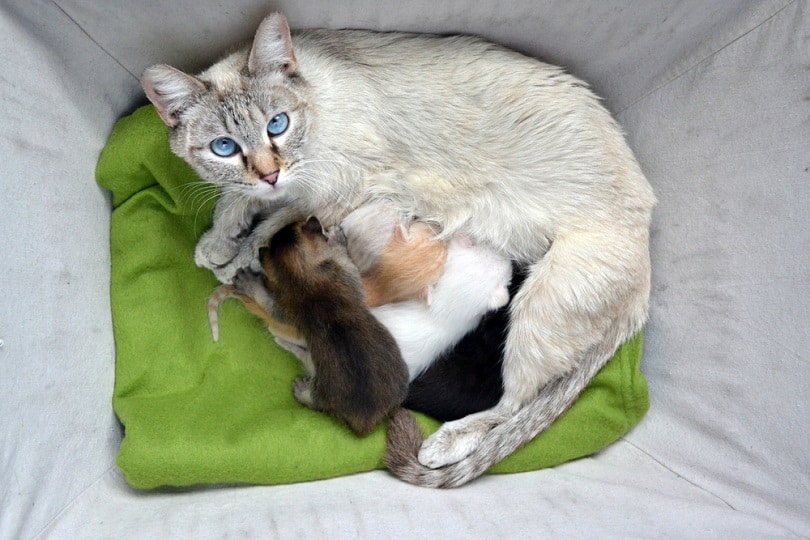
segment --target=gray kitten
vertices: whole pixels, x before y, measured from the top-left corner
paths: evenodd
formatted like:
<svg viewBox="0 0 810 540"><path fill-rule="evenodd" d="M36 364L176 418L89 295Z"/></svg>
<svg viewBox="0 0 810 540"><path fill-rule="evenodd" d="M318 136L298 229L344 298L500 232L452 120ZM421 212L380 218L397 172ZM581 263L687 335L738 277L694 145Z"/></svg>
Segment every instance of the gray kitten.
<svg viewBox="0 0 810 540"><path fill-rule="evenodd" d="M170 129L172 149L191 164L203 178L224 188L210 229L199 241L194 259L227 283L238 269L256 264L258 247L286 223L314 214L327 228L336 225L352 209L374 199L387 199L404 214L437 224L446 239L460 232L529 268L528 276L513 300L503 366L504 396L494 408L446 424L416 450L412 442L419 436L412 424L393 422L389 463L395 476L424 486L449 487L465 484L548 427L576 400L577 396L621 344L640 330L647 317L650 280L649 226L655 198L617 124L584 83L554 67L473 37L445 37L360 31L309 30L291 35L285 17L275 13L261 23L251 48L230 55L195 78L168 66L152 66L141 77L145 91ZM269 210L271 216L247 235L255 213Z"/></svg>

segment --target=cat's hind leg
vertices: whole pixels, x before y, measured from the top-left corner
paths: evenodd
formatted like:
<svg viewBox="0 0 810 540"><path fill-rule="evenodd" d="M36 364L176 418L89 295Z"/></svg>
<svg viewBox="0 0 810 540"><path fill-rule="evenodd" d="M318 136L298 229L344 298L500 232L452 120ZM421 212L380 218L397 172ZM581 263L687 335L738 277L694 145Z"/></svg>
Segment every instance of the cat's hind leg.
<svg viewBox="0 0 810 540"><path fill-rule="evenodd" d="M425 466L436 468L460 461L475 451L491 430L502 423L535 398L541 388L553 380L573 370L583 368L579 365L585 358L604 363L619 345L634 335L646 321L649 286L649 262L646 231L642 233L615 234L579 232L555 240L546 255L532 266L526 280L513 300L509 330L505 344L503 370L504 396L494 408L445 424L423 443L418 460ZM590 353L597 349L611 351L596 358Z"/></svg>

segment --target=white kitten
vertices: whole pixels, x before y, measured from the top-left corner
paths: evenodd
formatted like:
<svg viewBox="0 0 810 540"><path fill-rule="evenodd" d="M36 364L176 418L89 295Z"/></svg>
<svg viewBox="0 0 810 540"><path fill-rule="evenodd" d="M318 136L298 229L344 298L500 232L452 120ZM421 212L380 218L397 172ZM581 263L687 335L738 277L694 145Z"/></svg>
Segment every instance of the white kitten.
<svg viewBox="0 0 810 540"><path fill-rule="evenodd" d="M473 245L465 237L456 237L450 240L443 274L433 288L430 304L416 300L383 305L371 310L375 317L386 326L396 340L409 371L410 381L415 378L443 353L476 327L486 312L505 306L509 300L508 286L511 280L512 267L511 262L487 247Z"/></svg>

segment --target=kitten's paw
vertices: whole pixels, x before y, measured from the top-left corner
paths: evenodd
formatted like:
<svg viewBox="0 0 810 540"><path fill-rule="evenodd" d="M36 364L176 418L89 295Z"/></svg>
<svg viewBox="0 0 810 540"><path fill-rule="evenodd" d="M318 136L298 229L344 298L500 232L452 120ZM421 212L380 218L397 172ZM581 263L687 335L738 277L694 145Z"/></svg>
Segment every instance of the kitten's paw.
<svg viewBox="0 0 810 540"><path fill-rule="evenodd" d="M303 405L309 408L313 408L313 401L310 381L301 377L297 377L293 384L293 392L296 400Z"/></svg>
<svg viewBox="0 0 810 540"><path fill-rule="evenodd" d="M440 468L461 461L475 451L483 440L489 430L481 426L469 426L456 429L445 429L444 425L441 429L424 441L418 455L419 462L424 466L434 469Z"/></svg>

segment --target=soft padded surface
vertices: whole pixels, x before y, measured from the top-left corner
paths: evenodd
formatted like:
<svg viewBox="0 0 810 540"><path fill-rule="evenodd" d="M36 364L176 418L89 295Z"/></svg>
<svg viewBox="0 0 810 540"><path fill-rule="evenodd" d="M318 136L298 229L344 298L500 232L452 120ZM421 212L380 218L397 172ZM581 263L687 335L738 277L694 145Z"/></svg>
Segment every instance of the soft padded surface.
<svg viewBox="0 0 810 540"><path fill-rule="evenodd" d="M613 0L391 1L196 0L105 2L81 0L0 2L0 134L5 152L1 161L0 286L0 539L285 538L653 538L717 539L810 538L810 228L810 94L808 87L810 4L801 0L650 0L632 3ZM250 37L268 9L285 12L293 28L318 27L477 33L565 67L592 84L619 121L658 197L651 238L652 282L650 320L645 329L643 370L650 387L651 410L634 429L601 452L557 466L520 474L488 475L451 492L416 488L380 471L286 485L147 491L131 489L115 462L123 432L111 406L115 364L110 302L110 193L95 183L94 170L116 120L146 102L137 77L147 65L164 62L190 70L205 68L229 45ZM235 341L239 305L223 305L223 344ZM147 250L156 240L139 234L130 250ZM186 316L203 318L203 290ZM278 374L286 360L267 361Z"/></svg>
<svg viewBox="0 0 810 540"><path fill-rule="evenodd" d="M98 163L97 180L114 194L111 234L112 279L111 296L116 352L114 408L126 431L117 462L131 485L141 488L216 483L275 484L317 479L381 468L384 448L384 426L362 440L328 416L308 410L293 399L291 388L293 378L301 373L297 360L277 347L262 324L234 300L221 305L221 340L213 343L207 319L207 298L217 283L213 276L192 263L195 240L209 225L215 190L201 183L183 161L169 153L167 131L150 105L119 121ZM494 468L494 472L516 472L548 467L595 452L620 437L641 419L649 407L646 382L639 370L642 340L640 335L619 351L570 411L547 432ZM421 425L430 432L438 426L437 422L421 416Z"/></svg>

